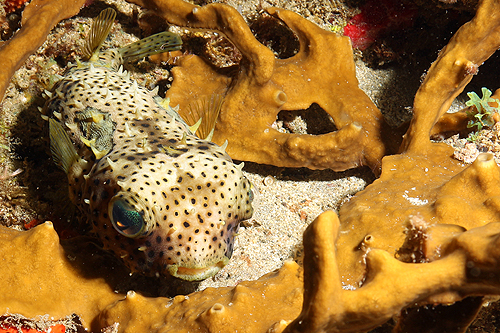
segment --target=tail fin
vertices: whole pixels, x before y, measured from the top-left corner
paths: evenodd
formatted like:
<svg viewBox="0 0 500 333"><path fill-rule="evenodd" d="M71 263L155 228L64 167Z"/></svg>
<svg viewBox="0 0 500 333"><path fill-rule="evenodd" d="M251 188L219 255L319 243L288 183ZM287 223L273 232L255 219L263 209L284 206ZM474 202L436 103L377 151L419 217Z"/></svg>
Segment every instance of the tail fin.
<svg viewBox="0 0 500 333"><path fill-rule="evenodd" d="M169 32L162 32L142 39L119 49L119 51L124 61L135 61L154 54L173 51L181 49L182 41L179 35Z"/></svg>
<svg viewBox="0 0 500 333"><path fill-rule="evenodd" d="M116 14L115 10L111 8L107 8L100 13L96 18L93 23L88 37L85 44L83 52L84 58L86 60L90 60L94 54L97 54L101 46L108 35L112 27Z"/></svg>

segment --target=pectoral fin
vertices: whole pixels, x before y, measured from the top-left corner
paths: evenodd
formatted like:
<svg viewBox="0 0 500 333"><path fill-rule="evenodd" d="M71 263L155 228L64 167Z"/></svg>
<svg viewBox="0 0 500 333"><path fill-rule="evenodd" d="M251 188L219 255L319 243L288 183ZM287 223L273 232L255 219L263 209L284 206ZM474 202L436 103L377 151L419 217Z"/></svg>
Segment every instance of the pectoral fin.
<svg viewBox="0 0 500 333"><path fill-rule="evenodd" d="M52 118L49 118L49 128L50 144L50 148L54 162L58 166L67 173L72 165L80 159L75 148L67 133L59 122Z"/></svg>

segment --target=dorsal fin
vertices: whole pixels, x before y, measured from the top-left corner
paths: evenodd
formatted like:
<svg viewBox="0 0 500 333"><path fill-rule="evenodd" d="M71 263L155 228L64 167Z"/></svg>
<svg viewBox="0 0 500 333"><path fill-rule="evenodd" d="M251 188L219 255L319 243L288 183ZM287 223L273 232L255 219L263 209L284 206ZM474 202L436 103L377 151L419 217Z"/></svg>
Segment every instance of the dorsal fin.
<svg viewBox="0 0 500 333"><path fill-rule="evenodd" d="M154 54L179 50L181 49L182 43L180 36L174 33L166 31L142 39L119 49L119 51L124 61L135 61Z"/></svg>
<svg viewBox="0 0 500 333"><path fill-rule="evenodd" d="M188 112L184 112L182 115L190 126L195 126L201 119L201 123L197 129L195 134L200 138L211 141L215 127L224 99L221 94L215 94L209 97L206 97L189 105Z"/></svg>
<svg viewBox="0 0 500 333"><path fill-rule="evenodd" d="M198 118L200 119L194 124L190 126L189 125L189 129L193 134L196 133L200 126L202 122L202 118Z"/></svg>
<svg viewBox="0 0 500 333"><path fill-rule="evenodd" d="M100 48L104 41L107 37L112 27L116 14L115 10L111 8L107 8L100 13L96 18L93 23L89 34L86 41L83 51L83 55L85 60L91 60L94 55L98 54Z"/></svg>
<svg viewBox="0 0 500 333"><path fill-rule="evenodd" d="M79 156L74 146L67 133L59 122L52 118L49 118L49 125L50 147L51 152L54 162L63 170L68 173L70 168L73 164L79 160Z"/></svg>

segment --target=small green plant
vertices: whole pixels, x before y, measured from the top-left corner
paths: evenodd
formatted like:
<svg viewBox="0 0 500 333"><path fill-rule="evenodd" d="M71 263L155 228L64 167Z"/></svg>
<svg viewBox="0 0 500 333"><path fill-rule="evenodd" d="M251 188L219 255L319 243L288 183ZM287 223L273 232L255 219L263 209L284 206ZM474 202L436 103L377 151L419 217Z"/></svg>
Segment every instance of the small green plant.
<svg viewBox="0 0 500 333"><path fill-rule="evenodd" d="M473 142L477 140L478 136L478 132L482 130L484 127L491 128L495 123L494 115L499 112L500 102L498 99L491 98L492 92L483 86L482 91L482 98L480 99L478 95L474 92L467 93L469 99L466 103L467 106L474 106L471 111L467 111L467 115L473 119L469 120L467 127L469 128L476 127L477 131L470 134L467 140ZM488 104L492 102L497 102L497 107L493 107Z"/></svg>
<svg viewBox="0 0 500 333"><path fill-rule="evenodd" d="M333 24L329 26L330 31L336 33L340 33L342 32L344 27L345 27L345 24Z"/></svg>

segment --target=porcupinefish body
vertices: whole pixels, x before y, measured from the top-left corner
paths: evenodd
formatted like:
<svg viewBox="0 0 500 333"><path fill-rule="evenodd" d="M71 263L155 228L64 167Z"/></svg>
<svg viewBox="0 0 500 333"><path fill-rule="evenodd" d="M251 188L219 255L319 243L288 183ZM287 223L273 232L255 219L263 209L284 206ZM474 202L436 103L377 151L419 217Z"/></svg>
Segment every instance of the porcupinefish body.
<svg viewBox="0 0 500 333"><path fill-rule="evenodd" d="M102 12L93 24L85 52L90 57L89 61L72 67L54 87L44 108L49 124L51 150L54 160L68 175L71 201L89 216L94 232L107 249L119 256L130 269L148 275L169 274L185 280L201 280L214 275L228 262L233 250L234 236L242 220L250 218L252 214L252 186L242 173L241 167L234 164L223 148L195 136L176 111L152 92L132 81L120 66L123 61L180 48L181 40L176 34L164 33L150 37L123 48L99 52L100 46L108 34L114 19L114 11L109 9Z"/></svg>

